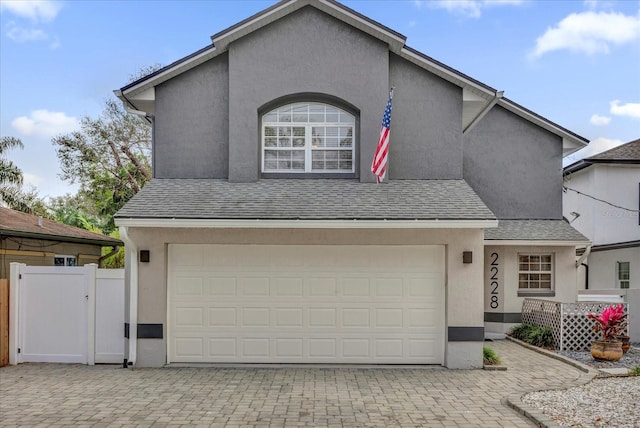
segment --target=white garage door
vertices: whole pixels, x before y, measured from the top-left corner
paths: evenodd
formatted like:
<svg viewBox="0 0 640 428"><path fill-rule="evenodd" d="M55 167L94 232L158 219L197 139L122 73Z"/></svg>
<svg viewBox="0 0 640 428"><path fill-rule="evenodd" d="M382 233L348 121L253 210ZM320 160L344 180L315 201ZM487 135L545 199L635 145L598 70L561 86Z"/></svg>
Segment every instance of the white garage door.
<svg viewBox="0 0 640 428"><path fill-rule="evenodd" d="M169 245L168 318L168 362L316 363L435 364L444 364L444 246L359 246Z"/></svg>

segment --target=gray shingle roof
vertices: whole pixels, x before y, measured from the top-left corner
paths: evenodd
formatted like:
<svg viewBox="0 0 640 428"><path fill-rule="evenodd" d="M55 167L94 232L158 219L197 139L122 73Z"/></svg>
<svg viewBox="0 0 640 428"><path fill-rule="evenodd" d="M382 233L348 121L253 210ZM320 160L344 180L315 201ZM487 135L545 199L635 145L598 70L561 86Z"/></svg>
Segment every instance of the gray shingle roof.
<svg viewBox="0 0 640 428"><path fill-rule="evenodd" d="M436 220L495 220L494 215L464 180L393 180L386 184L362 183L356 180L332 179L266 179L249 183L234 183L219 179L153 179L116 214L116 218L139 218L216 219L260 219L343 220L348 219L371 220Z"/></svg>
<svg viewBox="0 0 640 428"><path fill-rule="evenodd" d="M9 209L4 207L0 207L0 236L11 236L30 237L55 241L84 243L103 246L124 245L121 240L75 227L56 222L45 218L40 219L37 215L29 214Z"/></svg>
<svg viewBox="0 0 640 428"><path fill-rule="evenodd" d="M589 160L640 160L640 139L635 140L616 147L601 153L592 156L586 159Z"/></svg>
<svg viewBox="0 0 640 428"><path fill-rule="evenodd" d="M485 229L485 240L539 240L562 241L573 241L590 242L587 238L571 226L564 220L499 220L499 224L497 228Z"/></svg>

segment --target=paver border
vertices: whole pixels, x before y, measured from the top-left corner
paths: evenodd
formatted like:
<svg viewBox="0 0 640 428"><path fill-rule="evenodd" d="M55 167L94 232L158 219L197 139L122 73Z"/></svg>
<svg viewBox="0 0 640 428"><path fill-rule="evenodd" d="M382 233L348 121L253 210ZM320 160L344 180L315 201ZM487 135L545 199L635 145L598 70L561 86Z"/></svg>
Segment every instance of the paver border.
<svg viewBox="0 0 640 428"><path fill-rule="evenodd" d="M535 352L560 361L570 365L583 372L578 378L571 382L567 382L562 388L553 388L557 390L562 389L568 389L573 387L585 385L598 376L599 372L598 370L569 358L555 353L529 344L509 336L506 339ZM504 404L512 408L517 412L523 415L540 427L553 428L559 428L562 426L550 418L540 410L524 404L521 399L523 395L529 392L535 392L532 390L510 395L501 400Z"/></svg>

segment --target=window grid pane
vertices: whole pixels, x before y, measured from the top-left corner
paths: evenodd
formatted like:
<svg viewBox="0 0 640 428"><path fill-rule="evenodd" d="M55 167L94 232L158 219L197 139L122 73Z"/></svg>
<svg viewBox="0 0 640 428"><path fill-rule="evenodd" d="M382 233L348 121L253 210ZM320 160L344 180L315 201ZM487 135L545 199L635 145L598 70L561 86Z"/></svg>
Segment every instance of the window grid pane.
<svg viewBox="0 0 640 428"><path fill-rule="evenodd" d="M334 106L317 103L296 103L277 108L265 114L262 119L263 159L263 171L268 172L354 172L354 133L355 117L348 113ZM310 165L305 165L305 159L311 159Z"/></svg>
<svg viewBox="0 0 640 428"><path fill-rule="evenodd" d="M519 289L529 289L534 290L538 289L547 290L552 290L552 255L546 254L541 255L519 255L518 265L519 267L519 275L518 277Z"/></svg>
<svg viewBox="0 0 640 428"><path fill-rule="evenodd" d="M620 289L628 289L630 286L630 262L617 262L617 277Z"/></svg>

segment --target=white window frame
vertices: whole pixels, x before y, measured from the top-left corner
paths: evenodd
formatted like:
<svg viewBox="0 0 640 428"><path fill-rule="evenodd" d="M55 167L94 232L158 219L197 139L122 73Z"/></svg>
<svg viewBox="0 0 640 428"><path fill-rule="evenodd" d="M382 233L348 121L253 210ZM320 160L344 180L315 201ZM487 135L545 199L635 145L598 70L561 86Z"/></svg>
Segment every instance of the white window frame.
<svg viewBox="0 0 640 428"><path fill-rule="evenodd" d="M623 289L630 289L630 261L616 261L616 281L618 288ZM621 267L623 264L626 265L626 270L627 278L621 278L621 273L623 273Z"/></svg>
<svg viewBox="0 0 640 428"><path fill-rule="evenodd" d="M356 170L356 119L354 115L340 108L330 104L314 102L305 102L303 103L294 103L283 105L263 114L261 118L261 172L266 173L307 174L353 174ZM338 146L334 147L313 147L314 136L312 132L314 127L327 128L333 127L338 128L351 128L351 146L347 148ZM281 127L304 128L304 147L295 146L282 147L266 146L266 138L272 136L267 136L265 131L267 127ZM304 151L304 170L282 169L265 169L266 160L265 151ZM313 153L321 151L351 152L351 169L313 169ZM266 116L278 115L280 111L289 107L292 112L295 107L307 106L307 122L279 121L265 121ZM312 114L310 106L318 106L329 107L337 112L340 118L345 117L350 121L311 122L309 118ZM293 118L294 112L289 116ZM295 138L292 134L291 138Z"/></svg>
<svg viewBox="0 0 640 428"><path fill-rule="evenodd" d="M70 266L74 267L78 266L77 263L77 257L72 255L67 255L58 254L54 255L54 266ZM64 258L64 265L57 265L55 264L55 260L59 258ZM68 263L71 260L73 260L73 264Z"/></svg>
<svg viewBox="0 0 640 428"><path fill-rule="evenodd" d="M517 280L518 288L517 286L518 293L553 293L555 289L554 283L555 279L555 260L554 253L545 252L543 253L517 253L517 262L518 264L517 269L518 275ZM526 256L530 257L535 256L542 257L546 256L550 257L550 270L545 270L541 269L535 270L530 269L524 270L520 268L523 263L521 258ZM536 288L532 288L530 285L532 281L531 277L527 278L528 286L525 288L520 288L520 276L523 275L538 275L537 282L539 286L543 281L539 275L550 275L549 284L549 288L544 288L540 287ZM542 264L542 259L538 263ZM526 263L532 263L531 261Z"/></svg>

